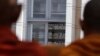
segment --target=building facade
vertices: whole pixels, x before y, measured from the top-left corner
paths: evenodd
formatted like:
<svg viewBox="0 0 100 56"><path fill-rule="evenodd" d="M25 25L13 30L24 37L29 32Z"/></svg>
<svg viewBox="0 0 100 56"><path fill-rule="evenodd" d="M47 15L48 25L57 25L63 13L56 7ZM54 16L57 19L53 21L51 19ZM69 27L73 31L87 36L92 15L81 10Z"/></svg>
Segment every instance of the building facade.
<svg viewBox="0 0 100 56"><path fill-rule="evenodd" d="M78 40L76 39L81 39L79 38L81 34L81 32L79 22L78 22L82 14L82 8L83 8L85 3L83 3L88 1L86 0L59 0L24 0L23 3L23 7L21 15L22 15L20 20L17 22L16 27L16 34L20 37L18 38L22 41L31 41L33 40L40 41L38 42L45 45L50 44L65 45L67 45L73 41Z"/></svg>

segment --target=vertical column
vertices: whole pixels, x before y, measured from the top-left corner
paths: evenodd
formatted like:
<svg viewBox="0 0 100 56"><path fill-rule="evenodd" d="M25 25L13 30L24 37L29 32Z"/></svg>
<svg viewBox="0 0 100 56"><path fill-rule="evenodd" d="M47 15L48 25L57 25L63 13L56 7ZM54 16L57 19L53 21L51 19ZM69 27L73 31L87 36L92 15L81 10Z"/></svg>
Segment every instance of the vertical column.
<svg viewBox="0 0 100 56"><path fill-rule="evenodd" d="M28 20L30 19L33 19L33 5L34 7L33 3L34 5L34 0L24 0L24 10L23 8L24 14L23 12L24 17L22 18L24 18L23 22L24 20L23 31L23 36L22 40L25 41L32 41L32 31L31 33L32 29L31 30L32 26L29 22L28 24Z"/></svg>
<svg viewBox="0 0 100 56"><path fill-rule="evenodd" d="M19 0L19 3L22 3L23 7L22 6L22 11L19 19L16 24L16 33L19 38L19 40L24 41L26 40L27 30L27 9L28 11L27 7L28 3L27 1L29 0Z"/></svg>
<svg viewBox="0 0 100 56"><path fill-rule="evenodd" d="M34 0L31 0L31 16L32 20L34 16L33 14L34 12L33 6L34 8Z"/></svg>
<svg viewBox="0 0 100 56"><path fill-rule="evenodd" d="M33 24L31 23L27 23L27 32L26 36L25 41L32 41L32 37L33 31Z"/></svg>
<svg viewBox="0 0 100 56"><path fill-rule="evenodd" d="M49 44L48 43L48 22L46 22L45 25L45 45Z"/></svg>
<svg viewBox="0 0 100 56"><path fill-rule="evenodd" d="M26 4L27 8L27 17L28 19L33 17L33 6L32 8L33 4L32 5L33 1L34 0L27 0L27 6Z"/></svg>
<svg viewBox="0 0 100 56"><path fill-rule="evenodd" d="M73 13L73 7L74 1L72 0L66 0L66 30L65 41L65 45L67 45L71 43L72 41L73 36L74 32L72 31L74 31L73 24L74 23L73 18L74 20Z"/></svg>
<svg viewBox="0 0 100 56"><path fill-rule="evenodd" d="M74 40L76 40L80 39L80 29L81 31L80 25L81 13L81 3L82 5L81 1L83 0L76 0L76 1L75 5L76 4L75 8L76 6L75 11L75 36Z"/></svg>
<svg viewBox="0 0 100 56"><path fill-rule="evenodd" d="M51 0L46 0L46 19L50 19L51 15Z"/></svg>
<svg viewBox="0 0 100 56"><path fill-rule="evenodd" d="M23 36L22 41L24 41L26 37L27 33L27 1L29 0L23 0L23 12L24 10L23 15Z"/></svg>
<svg viewBox="0 0 100 56"><path fill-rule="evenodd" d="M24 14L23 8L22 6L22 10L19 18L16 24L16 33L20 41L21 40L22 42L23 36L23 27L24 21L22 20L24 20L23 16L24 18L23 12ZM25 1L21 0L21 1L18 0L18 3L22 3L20 4L24 5L23 1L24 2Z"/></svg>

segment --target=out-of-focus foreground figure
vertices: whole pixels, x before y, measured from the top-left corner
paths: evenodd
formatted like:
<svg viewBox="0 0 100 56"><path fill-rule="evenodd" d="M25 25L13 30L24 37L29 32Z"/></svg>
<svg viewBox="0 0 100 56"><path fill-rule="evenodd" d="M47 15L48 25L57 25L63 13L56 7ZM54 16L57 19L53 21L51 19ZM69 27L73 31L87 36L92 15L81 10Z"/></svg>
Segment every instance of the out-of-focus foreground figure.
<svg viewBox="0 0 100 56"><path fill-rule="evenodd" d="M91 0L86 4L85 8L83 18L84 16L84 20L81 20L81 24L82 30L83 30L85 35L84 34L84 39L80 40L77 41L72 43L72 44L67 47L62 49L60 56L100 56L100 0Z"/></svg>
<svg viewBox="0 0 100 56"><path fill-rule="evenodd" d="M28 42L21 42L17 39L16 35L12 33L11 28L12 23L16 22L18 17L19 17L19 16L21 9L21 5L17 5L17 0L0 0L0 56L46 56L45 53L44 49L37 43L35 42L30 43Z"/></svg>

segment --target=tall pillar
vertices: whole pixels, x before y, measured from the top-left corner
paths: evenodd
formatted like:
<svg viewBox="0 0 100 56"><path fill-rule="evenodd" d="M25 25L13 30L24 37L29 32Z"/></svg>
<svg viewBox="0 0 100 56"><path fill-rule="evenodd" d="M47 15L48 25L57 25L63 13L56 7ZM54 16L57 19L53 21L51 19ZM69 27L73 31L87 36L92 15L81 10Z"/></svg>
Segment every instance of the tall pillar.
<svg viewBox="0 0 100 56"><path fill-rule="evenodd" d="M76 4L75 8L76 6L75 11L75 25L74 23L75 31L75 39L73 40L77 40L80 39L80 33L81 29L80 24L81 14L81 10L82 6L81 8L82 2L82 0L76 0L75 6Z"/></svg>
<svg viewBox="0 0 100 56"><path fill-rule="evenodd" d="M75 19L75 15L74 17L75 13L75 9L74 11L75 7L75 0L66 0L66 28L65 41L65 45L68 45L72 42L75 35L74 33L74 29L73 25L76 23L74 23Z"/></svg>
<svg viewBox="0 0 100 56"><path fill-rule="evenodd" d="M67 45L76 40L80 38L80 25L79 21L81 17L81 0L65 0L67 1L66 4L66 32L65 45Z"/></svg>
<svg viewBox="0 0 100 56"><path fill-rule="evenodd" d="M25 17L26 13L26 0L18 0L18 4L22 4L22 9L19 19L16 24L16 33L20 41L26 40L25 39L25 37L26 33L25 35L26 31L26 24L27 26L26 21L27 23L26 19L26 15Z"/></svg>

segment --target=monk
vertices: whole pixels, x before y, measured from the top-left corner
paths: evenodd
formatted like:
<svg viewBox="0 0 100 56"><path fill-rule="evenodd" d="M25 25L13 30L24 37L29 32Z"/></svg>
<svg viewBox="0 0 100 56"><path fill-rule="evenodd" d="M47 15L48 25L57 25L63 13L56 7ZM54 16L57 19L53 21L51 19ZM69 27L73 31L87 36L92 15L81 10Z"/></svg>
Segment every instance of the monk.
<svg viewBox="0 0 100 56"><path fill-rule="evenodd" d="M17 5L17 0L0 0L0 56L46 56L45 50L40 46L41 45L34 41L32 43L30 42L22 42L17 39L18 37L13 33L12 33L11 29L11 25L16 22L20 14L21 10L21 5Z"/></svg>
<svg viewBox="0 0 100 56"><path fill-rule="evenodd" d="M84 38L80 40L78 40L72 43L68 46L62 49L60 55L58 56L100 56L100 0L90 0L86 5L84 9L84 13L83 14L84 19L82 20L81 21L81 27L84 32Z"/></svg>

